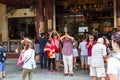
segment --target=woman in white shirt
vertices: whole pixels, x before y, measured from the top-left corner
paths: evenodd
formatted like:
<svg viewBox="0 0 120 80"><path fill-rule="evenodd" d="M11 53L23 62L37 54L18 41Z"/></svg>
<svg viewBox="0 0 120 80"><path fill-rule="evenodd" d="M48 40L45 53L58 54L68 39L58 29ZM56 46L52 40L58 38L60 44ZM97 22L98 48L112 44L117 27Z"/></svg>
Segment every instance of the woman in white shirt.
<svg viewBox="0 0 120 80"><path fill-rule="evenodd" d="M114 51L116 51L116 55L113 57L108 59L107 68L107 72L109 80L120 80L120 31L115 32L112 36L112 46Z"/></svg>
<svg viewBox="0 0 120 80"><path fill-rule="evenodd" d="M24 49L25 47L25 51L23 56L22 59L24 62L24 63L22 67L23 68L22 75L22 80L25 80L26 76L28 75L29 80L32 80L33 73L36 67L36 64L34 56L35 56L35 51L34 50L30 48L30 44L28 43L26 43Z"/></svg>

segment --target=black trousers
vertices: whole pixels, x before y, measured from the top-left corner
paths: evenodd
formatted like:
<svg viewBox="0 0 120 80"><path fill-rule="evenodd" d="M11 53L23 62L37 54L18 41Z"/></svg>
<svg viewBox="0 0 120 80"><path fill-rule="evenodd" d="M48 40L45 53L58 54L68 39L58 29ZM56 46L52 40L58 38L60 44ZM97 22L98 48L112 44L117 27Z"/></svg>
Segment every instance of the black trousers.
<svg viewBox="0 0 120 80"><path fill-rule="evenodd" d="M51 63L52 63L52 67L53 69L52 70L55 70L55 58L48 58L48 70L51 70Z"/></svg>
<svg viewBox="0 0 120 80"><path fill-rule="evenodd" d="M40 62L41 68L46 68L47 66L46 67L47 62L47 58L46 53L40 53Z"/></svg>

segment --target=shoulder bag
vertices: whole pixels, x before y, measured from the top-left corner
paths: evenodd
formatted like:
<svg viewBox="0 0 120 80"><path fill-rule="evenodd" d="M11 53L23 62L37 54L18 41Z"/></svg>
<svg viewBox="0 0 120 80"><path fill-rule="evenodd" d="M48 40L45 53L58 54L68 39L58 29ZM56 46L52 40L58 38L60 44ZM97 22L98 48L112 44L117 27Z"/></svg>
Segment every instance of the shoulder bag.
<svg viewBox="0 0 120 80"><path fill-rule="evenodd" d="M26 59L28 60L22 61L22 57L24 52L22 53L20 53L20 55L18 59L17 66L21 66L25 63L29 61L32 56L32 54L31 54L30 58Z"/></svg>

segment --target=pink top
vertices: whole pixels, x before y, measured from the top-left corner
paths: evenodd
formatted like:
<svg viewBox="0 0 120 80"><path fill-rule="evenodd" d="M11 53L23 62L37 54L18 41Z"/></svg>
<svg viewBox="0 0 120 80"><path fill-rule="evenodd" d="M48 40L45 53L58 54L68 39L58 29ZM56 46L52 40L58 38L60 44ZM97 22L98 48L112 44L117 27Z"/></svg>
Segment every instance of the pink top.
<svg viewBox="0 0 120 80"><path fill-rule="evenodd" d="M58 39L52 39L50 40L52 45L57 47L58 48L59 48L60 42L60 40Z"/></svg>
<svg viewBox="0 0 120 80"><path fill-rule="evenodd" d="M92 48L95 43L96 45L96 42L94 40L92 47L91 45L87 48L88 50L88 56L91 56L92 54ZM88 41L86 44L86 47L89 43Z"/></svg>

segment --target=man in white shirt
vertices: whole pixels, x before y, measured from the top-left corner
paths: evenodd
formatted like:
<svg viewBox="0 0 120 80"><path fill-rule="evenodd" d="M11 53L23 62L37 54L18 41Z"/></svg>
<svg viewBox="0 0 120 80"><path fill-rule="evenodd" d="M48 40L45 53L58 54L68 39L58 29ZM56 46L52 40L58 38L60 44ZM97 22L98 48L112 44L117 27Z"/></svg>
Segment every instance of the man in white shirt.
<svg viewBox="0 0 120 80"><path fill-rule="evenodd" d="M97 80L98 76L99 78L100 76L101 80L105 80L106 73L105 72L104 62L104 58L107 54L105 45L103 45L104 40L102 39L104 38L98 38L97 43L93 46L92 51L91 62L90 67L91 65L90 70L90 76L93 76L93 80Z"/></svg>

